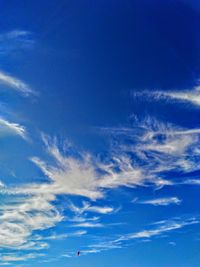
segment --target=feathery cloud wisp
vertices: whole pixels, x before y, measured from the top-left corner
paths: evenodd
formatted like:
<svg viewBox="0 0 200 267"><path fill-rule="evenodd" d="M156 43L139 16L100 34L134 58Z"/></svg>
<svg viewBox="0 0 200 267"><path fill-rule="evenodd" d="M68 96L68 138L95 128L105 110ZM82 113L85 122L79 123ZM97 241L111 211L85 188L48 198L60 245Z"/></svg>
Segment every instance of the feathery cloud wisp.
<svg viewBox="0 0 200 267"><path fill-rule="evenodd" d="M35 42L34 40L31 32L24 30L15 29L15 30L8 31L3 33L0 33L0 56L4 56L4 55L8 56L13 54L12 53L18 52L21 50L25 51L24 50L33 48Z"/></svg>
<svg viewBox="0 0 200 267"><path fill-rule="evenodd" d="M114 210L114 208L113 207L103 206L104 207L100 206L95 206L90 204L89 202L83 201L83 202L81 207L76 206L72 203L69 203L71 204L67 206L71 209L71 210L77 214L83 214L85 212L90 212L102 214L108 214L113 212Z"/></svg>
<svg viewBox="0 0 200 267"><path fill-rule="evenodd" d="M158 98L164 98L174 100L191 103L192 104L198 106L200 106L200 88L199 86L191 90L180 91L162 92L155 92L154 95Z"/></svg>
<svg viewBox="0 0 200 267"><path fill-rule="evenodd" d="M199 219L194 217L183 218L179 217L180 218L174 218L161 221L153 223L150 228L146 230L142 230L137 232L125 234L117 238L108 240L109 239L100 238L104 241L97 243L92 244L87 247L82 251L86 251L88 253L99 253L107 250L121 248L125 246L128 241L135 240L139 240L142 242L147 241L151 241L152 238L157 236L162 237L166 237L166 234L176 230L181 229L188 226L200 223Z"/></svg>
<svg viewBox="0 0 200 267"><path fill-rule="evenodd" d="M173 219L155 223L156 227L152 229L144 230L133 233L128 234L123 236L116 240L116 242L124 241L134 239L148 239L152 237L157 236L179 229L183 228L183 227L195 224L199 224L200 222L197 218L192 217L192 218L185 219L177 218Z"/></svg>
<svg viewBox="0 0 200 267"><path fill-rule="evenodd" d="M167 206L173 204L179 205L181 202L181 200L179 198L175 197L169 197L165 198L161 198L153 199L143 201L139 201L136 203L144 204L148 204L156 206Z"/></svg>
<svg viewBox="0 0 200 267"><path fill-rule="evenodd" d="M9 87L13 89L26 96L33 94L35 95L35 92L31 89L29 85L19 79L16 78L10 75L5 73L2 71L0 71L0 84L4 84L4 85Z"/></svg>
<svg viewBox="0 0 200 267"><path fill-rule="evenodd" d="M26 139L26 131L25 127L21 125L16 123L12 123L2 118L0 118L0 135L18 135L22 137L24 139Z"/></svg>
<svg viewBox="0 0 200 267"><path fill-rule="evenodd" d="M182 102L189 103L196 106L200 106L200 86L198 86L190 90L176 91L155 91L151 92L147 91L139 92L133 92L132 95L133 97L144 96L145 98L145 96L149 97L146 99L149 101L153 100L157 101L162 100L178 102Z"/></svg>

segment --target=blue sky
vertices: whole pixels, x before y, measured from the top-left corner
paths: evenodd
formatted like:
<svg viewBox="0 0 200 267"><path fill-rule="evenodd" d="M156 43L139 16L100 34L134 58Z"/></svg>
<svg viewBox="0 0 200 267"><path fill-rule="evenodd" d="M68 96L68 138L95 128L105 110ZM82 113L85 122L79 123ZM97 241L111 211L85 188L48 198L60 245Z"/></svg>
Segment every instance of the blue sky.
<svg viewBox="0 0 200 267"><path fill-rule="evenodd" d="M71 1L2 1L0 7L0 166L0 266L68 267L108 267L112 265L116 267L195 267L199 266L200 218L199 193L200 187L199 171L200 155L200 87L199 83L200 65L200 38L199 34L200 20L200 6L197 0L175 0L94 1L81 0Z"/></svg>

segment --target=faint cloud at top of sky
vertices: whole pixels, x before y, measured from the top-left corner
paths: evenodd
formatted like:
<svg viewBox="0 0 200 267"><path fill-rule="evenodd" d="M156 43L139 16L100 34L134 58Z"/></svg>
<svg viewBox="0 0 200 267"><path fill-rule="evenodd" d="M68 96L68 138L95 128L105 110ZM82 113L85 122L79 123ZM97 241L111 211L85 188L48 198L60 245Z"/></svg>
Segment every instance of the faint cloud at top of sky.
<svg viewBox="0 0 200 267"><path fill-rule="evenodd" d="M17 52L20 50L29 49L33 48L35 42L34 40L31 32L23 30L13 30L2 33L0 33L0 56L5 55L11 54L13 52Z"/></svg>

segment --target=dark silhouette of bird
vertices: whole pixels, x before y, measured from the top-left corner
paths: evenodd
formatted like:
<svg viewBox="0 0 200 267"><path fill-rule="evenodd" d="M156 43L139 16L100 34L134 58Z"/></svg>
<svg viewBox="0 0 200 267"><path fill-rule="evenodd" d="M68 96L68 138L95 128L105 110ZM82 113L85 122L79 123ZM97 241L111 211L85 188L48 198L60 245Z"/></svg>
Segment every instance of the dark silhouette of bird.
<svg viewBox="0 0 200 267"><path fill-rule="evenodd" d="M80 251L78 251L77 254L77 256L80 256Z"/></svg>

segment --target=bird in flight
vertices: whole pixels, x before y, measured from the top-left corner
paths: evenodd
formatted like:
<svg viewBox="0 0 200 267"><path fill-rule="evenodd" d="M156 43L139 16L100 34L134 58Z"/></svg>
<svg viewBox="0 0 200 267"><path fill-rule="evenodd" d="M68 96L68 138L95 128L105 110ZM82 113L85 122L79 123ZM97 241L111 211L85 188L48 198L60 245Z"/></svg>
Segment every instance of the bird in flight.
<svg viewBox="0 0 200 267"><path fill-rule="evenodd" d="M77 254L77 256L80 256L80 251L78 251Z"/></svg>

